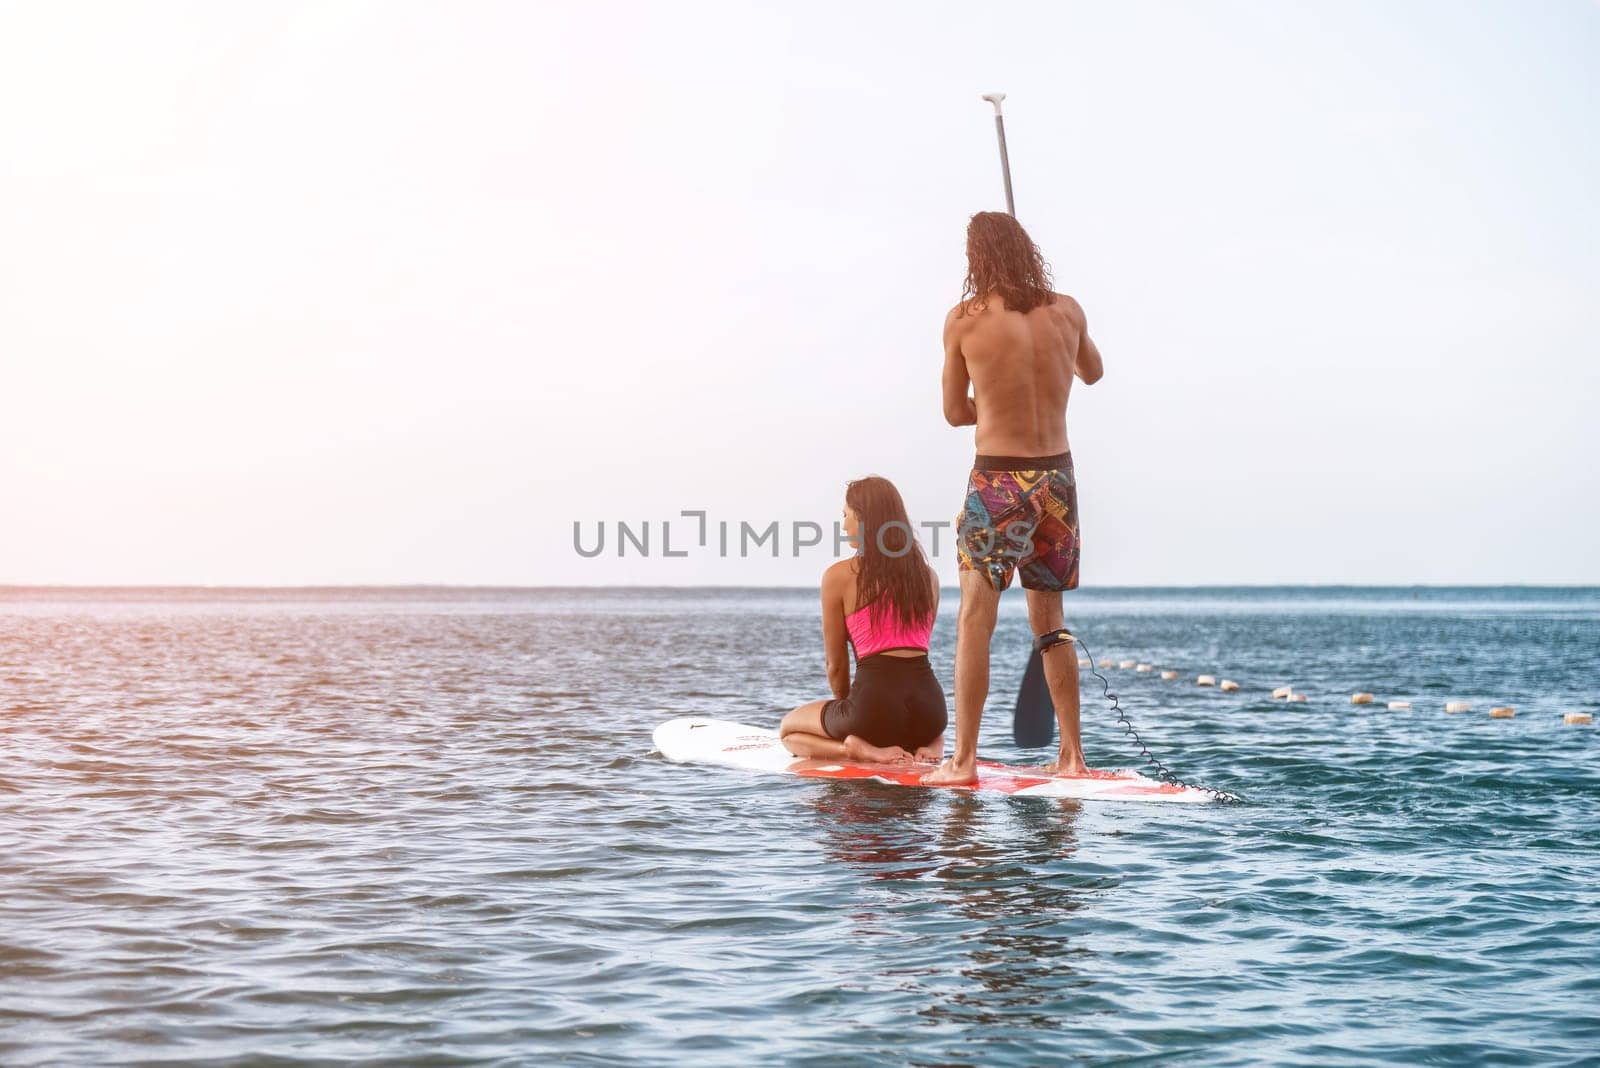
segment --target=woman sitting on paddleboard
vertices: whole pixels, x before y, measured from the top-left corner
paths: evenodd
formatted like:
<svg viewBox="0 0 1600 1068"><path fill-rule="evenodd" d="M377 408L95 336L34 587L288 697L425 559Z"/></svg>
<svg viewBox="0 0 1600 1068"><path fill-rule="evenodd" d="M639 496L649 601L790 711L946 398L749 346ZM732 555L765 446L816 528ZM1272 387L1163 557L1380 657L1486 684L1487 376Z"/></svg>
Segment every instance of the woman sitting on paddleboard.
<svg viewBox="0 0 1600 1068"><path fill-rule="evenodd" d="M938 762L942 757L947 716L944 692L933 672L926 653L939 599L938 579L916 541L899 491L885 478L870 476L847 484L842 528L858 554L832 564L824 573L821 588L823 632L828 678L836 699L804 704L785 715L780 727L781 742L792 753L801 757L880 763ZM847 642L855 648L856 672L852 682L846 651Z"/></svg>

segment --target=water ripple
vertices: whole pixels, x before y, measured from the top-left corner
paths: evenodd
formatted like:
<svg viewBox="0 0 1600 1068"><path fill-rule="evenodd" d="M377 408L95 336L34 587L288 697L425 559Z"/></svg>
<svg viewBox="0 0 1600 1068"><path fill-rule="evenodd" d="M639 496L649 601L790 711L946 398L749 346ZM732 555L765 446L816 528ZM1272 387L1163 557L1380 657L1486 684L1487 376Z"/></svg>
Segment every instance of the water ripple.
<svg viewBox="0 0 1600 1068"><path fill-rule="evenodd" d="M1593 591L1115 591L1074 599L1075 623L1101 655L1180 668L1188 684L1122 671L1113 685L1151 746L1182 774L1246 795L1248 804L1175 810L802 781L675 766L649 754L650 728L689 712L773 724L787 706L822 695L813 596L805 591L0 591L0 1064L103 1064L681 1064L1022 1064L1197 1059L1209 1064L1586 1063L1600 1045L1593 949L1600 941L1595 733L1561 724L1558 711L1595 706L1600 603ZM998 629L986 753L1016 761L1003 705L1021 676L1027 624L1009 598ZM1085 743L1093 763L1124 766L1133 755L1086 687ZM1347 703L1357 688L1415 701L1410 713ZM954 629L947 618L935 632L934 667L949 681ZM1246 683L1230 696L1191 685L1202 670ZM1292 707L1264 695L1287 682L1315 699ZM1496 702L1517 705L1517 719L1491 721L1481 712ZM1476 701L1472 716L1442 714L1454 699Z"/></svg>

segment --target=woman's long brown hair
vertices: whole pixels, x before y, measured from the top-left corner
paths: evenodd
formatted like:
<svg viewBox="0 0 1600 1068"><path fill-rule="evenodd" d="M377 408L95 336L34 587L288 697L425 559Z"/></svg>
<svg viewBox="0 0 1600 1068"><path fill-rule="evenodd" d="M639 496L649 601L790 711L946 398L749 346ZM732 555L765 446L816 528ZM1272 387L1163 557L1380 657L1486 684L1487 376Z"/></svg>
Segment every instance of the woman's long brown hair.
<svg viewBox="0 0 1600 1068"><path fill-rule="evenodd" d="M857 577L858 600L862 607L884 596L892 618L903 626L915 626L925 622L935 612L935 597L925 556L914 536L901 495L890 481L876 475L848 482L844 501L859 519L860 567Z"/></svg>
<svg viewBox="0 0 1600 1068"><path fill-rule="evenodd" d="M1001 294L1008 310L1027 312L1054 299L1052 277L1039 249L1013 215L1000 212L980 212L971 217L967 231L967 253L969 265L962 298L963 312L982 306L985 299L996 293Z"/></svg>

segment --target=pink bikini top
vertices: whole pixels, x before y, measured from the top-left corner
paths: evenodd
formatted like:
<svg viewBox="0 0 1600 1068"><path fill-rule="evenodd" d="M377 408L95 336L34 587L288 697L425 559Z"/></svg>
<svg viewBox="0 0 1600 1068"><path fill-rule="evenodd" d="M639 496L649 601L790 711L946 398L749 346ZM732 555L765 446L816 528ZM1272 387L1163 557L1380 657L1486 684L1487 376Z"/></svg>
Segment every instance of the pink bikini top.
<svg viewBox="0 0 1600 1068"><path fill-rule="evenodd" d="M935 617L930 614L922 624L909 626L899 623L889 609L887 600L881 597L845 616L847 630L859 660L890 649L915 649L926 653Z"/></svg>

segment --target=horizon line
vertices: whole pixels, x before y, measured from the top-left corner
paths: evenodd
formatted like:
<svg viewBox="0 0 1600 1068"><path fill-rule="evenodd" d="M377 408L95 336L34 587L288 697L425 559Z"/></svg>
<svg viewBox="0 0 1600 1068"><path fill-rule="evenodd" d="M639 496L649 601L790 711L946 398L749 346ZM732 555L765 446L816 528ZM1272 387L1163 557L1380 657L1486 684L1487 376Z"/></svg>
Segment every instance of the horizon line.
<svg viewBox="0 0 1600 1068"><path fill-rule="evenodd" d="M753 584L695 583L657 584L618 583L596 584L501 584L430 582L398 582L394 583L299 583L293 584L207 583L0 583L0 595L22 592L123 591L351 591L374 590L497 591L745 590L817 590L817 584ZM1233 582L1188 584L1168 583L1106 583L1062 592L1069 594L1106 590L1341 589L1431 590L1435 589L1600 589L1600 584L1587 582L1477 582L1369 583L1342 581L1338 582ZM958 590L960 586L941 584L941 589Z"/></svg>

